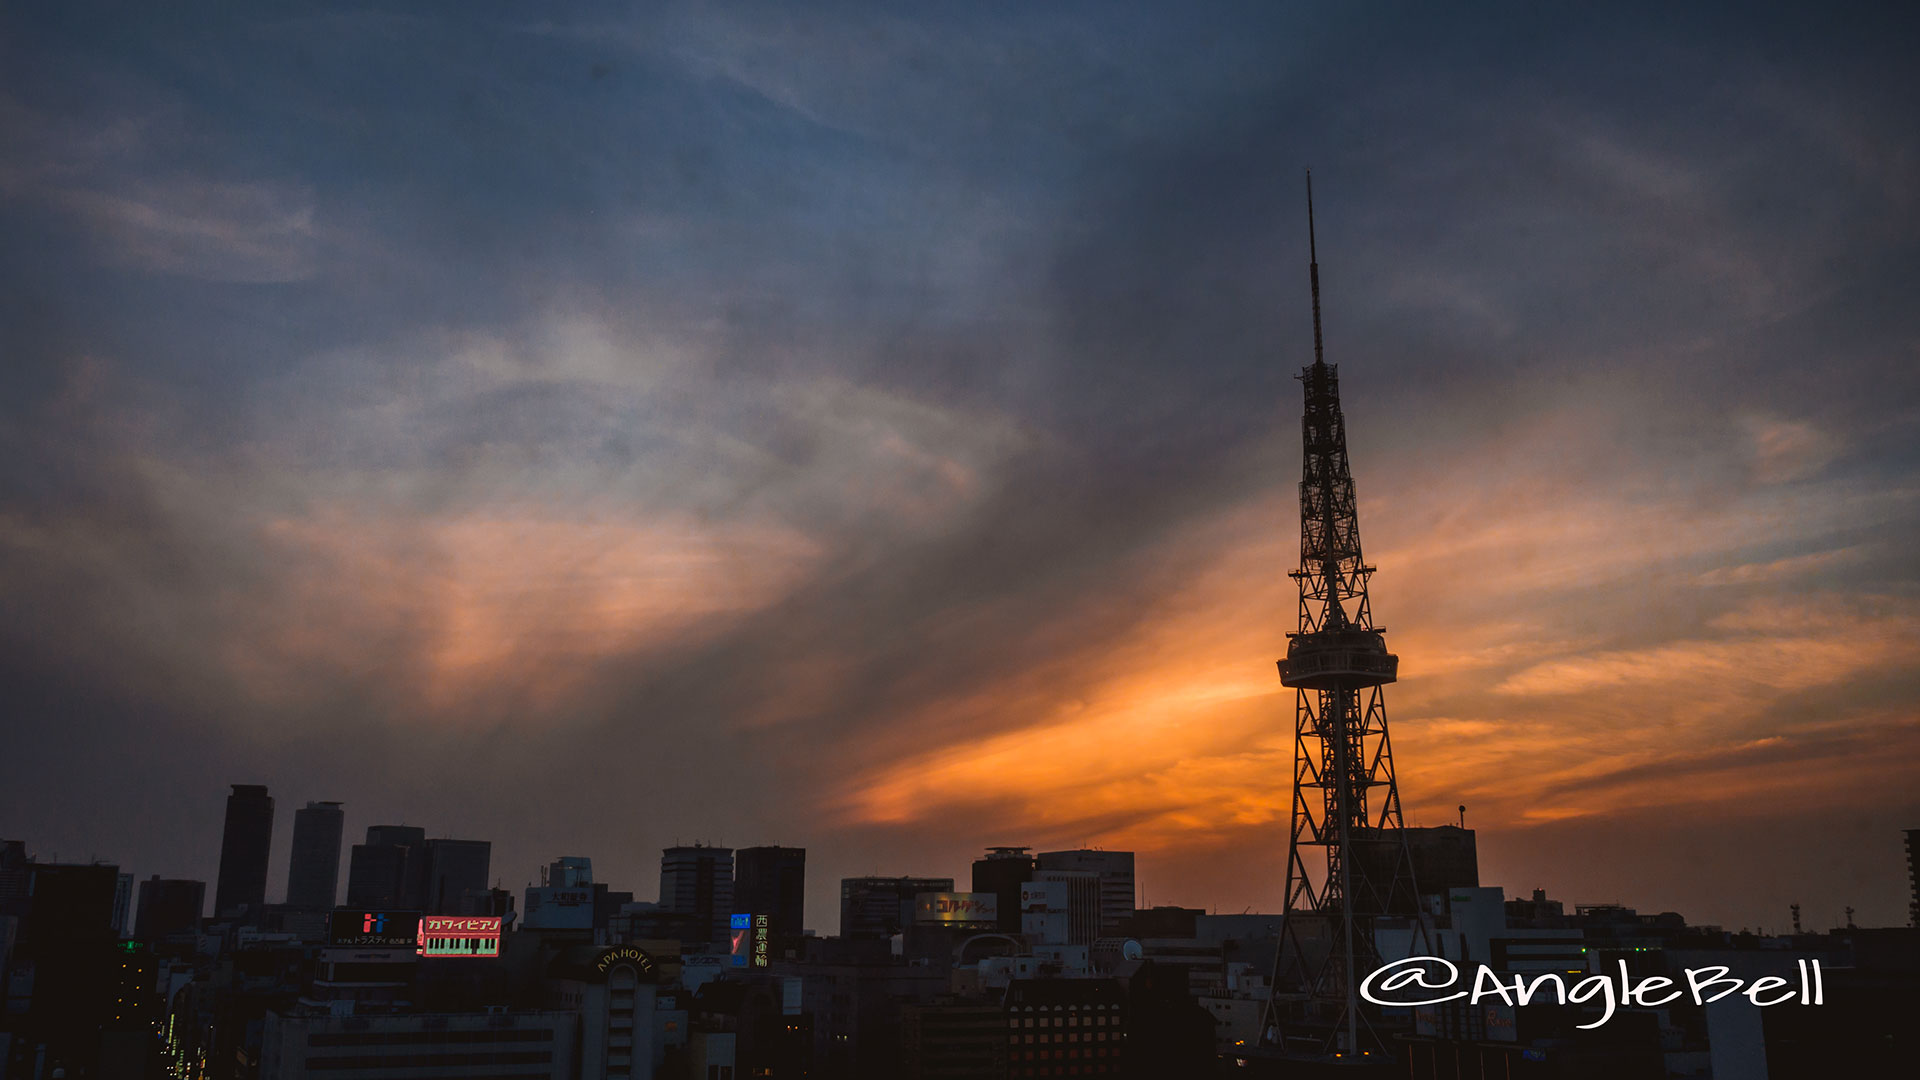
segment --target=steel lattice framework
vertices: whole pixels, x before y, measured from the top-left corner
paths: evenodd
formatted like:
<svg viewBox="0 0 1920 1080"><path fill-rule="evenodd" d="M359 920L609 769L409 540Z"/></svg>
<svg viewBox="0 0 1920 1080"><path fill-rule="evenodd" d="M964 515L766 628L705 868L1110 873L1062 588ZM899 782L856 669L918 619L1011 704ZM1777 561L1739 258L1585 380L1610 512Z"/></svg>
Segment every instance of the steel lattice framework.
<svg viewBox="0 0 1920 1080"><path fill-rule="evenodd" d="M1262 1030L1264 1047L1361 1062L1385 1050L1375 1024L1357 995L1357 980L1382 962L1374 934L1377 916L1416 916L1414 882L1396 782L1382 686L1395 680L1398 659L1387 651L1382 628L1374 627L1367 583L1374 570L1363 559L1336 369L1324 363L1310 174L1308 200L1315 361L1299 375L1304 391L1300 565L1290 575L1299 587L1298 631L1290 634L1287 658L1278 663L1283 684L1296 689L1295 757L1286 889L1272 1003ZM1307 848L1324 850L1324 875L1309 874Z"/></svg>

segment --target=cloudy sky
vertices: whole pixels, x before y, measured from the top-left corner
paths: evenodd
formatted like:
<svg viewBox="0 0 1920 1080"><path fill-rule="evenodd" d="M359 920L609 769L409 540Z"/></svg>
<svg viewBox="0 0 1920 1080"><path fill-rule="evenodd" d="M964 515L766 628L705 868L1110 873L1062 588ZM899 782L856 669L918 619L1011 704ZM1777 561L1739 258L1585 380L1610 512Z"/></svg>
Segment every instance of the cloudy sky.
<svg viewBox="0 0 1920 1080"><path fill-rule="evenodd" d="M1834 9L1440 13L1424 5L659 4L624 7L277 7L215 23L156 6L9 5L0 26L0 832L52 858L103 857L138 874L214 878L226 784L268 783L280 807L270 899L281 895L292 811L309 799L344 800L350 834L391 821L494 842L494 874L516 889L556 855L590 855L601 879L653 898L659 848L677 841L807 846L810 926L833 933L840 876L966 873L984 844L1134 848L1150 902L1272 911L1281 897L1293 708L1273 669L1293 620L1301 365L1311 360L1302 169L1314 168L1329 361L1340 364L1376 616L1402 663L1388 706L1409 824L1443 824L1466 803L1487 884L1779 929L1796 900L1812 926L1906 921L1900 830L1920 823L1920 117L1908 21Z"/></svg>

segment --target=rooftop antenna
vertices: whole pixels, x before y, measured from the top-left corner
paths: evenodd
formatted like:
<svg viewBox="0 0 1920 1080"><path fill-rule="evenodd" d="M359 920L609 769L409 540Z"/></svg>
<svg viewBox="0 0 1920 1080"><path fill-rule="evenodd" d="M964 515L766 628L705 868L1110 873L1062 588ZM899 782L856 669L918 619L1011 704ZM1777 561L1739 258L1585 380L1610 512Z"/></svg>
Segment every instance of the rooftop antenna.
<svg viewBox="0 0 1920 1080"><path fill-rule="evenodd" d="M1315 367L1324 366L1321 323L1320 296L1317 262L1317 249L1315 241L1311 184L1311 172L1309 168L1306 172L1307 197L1309 216L1310 265L1310 276L1314 330Z"/></svg>

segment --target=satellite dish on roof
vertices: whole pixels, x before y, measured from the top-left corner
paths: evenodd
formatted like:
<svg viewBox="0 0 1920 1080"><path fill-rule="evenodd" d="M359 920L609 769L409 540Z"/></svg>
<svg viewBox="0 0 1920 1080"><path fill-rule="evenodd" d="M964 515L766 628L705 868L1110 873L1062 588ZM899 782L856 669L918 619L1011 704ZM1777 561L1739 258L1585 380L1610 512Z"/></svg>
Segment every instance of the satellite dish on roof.
<svg viewBox="0 0 1920 1080"><path fill-rule="evenodd" d="M1144 949L1137 940L1129 939L1121 945L1121 954L1123 959L1131 961L1143 959Z"/></svg>

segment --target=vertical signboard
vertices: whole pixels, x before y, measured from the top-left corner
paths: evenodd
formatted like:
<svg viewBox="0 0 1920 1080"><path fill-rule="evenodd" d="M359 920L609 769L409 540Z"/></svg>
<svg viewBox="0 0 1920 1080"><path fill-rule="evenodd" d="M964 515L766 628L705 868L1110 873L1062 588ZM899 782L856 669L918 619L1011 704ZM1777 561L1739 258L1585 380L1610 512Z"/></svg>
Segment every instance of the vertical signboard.
<svg viewBox="0 0 1920 1080"><path fill-rule="evenodd" d="M730 916L731 943L730 953L732 967L767 967L770 963L770 916L763 914L737 913Z"/></svg>

